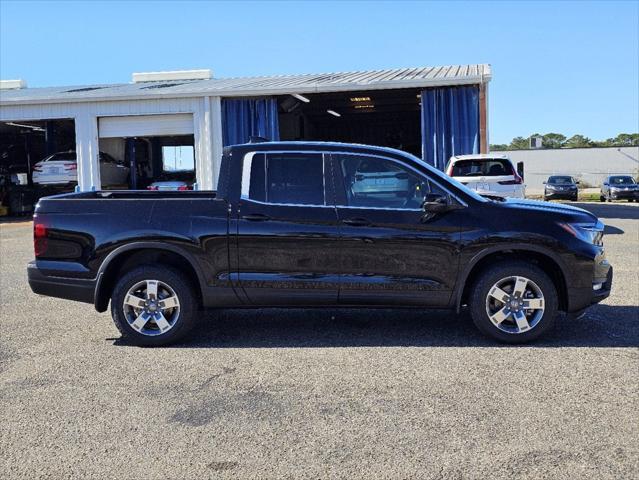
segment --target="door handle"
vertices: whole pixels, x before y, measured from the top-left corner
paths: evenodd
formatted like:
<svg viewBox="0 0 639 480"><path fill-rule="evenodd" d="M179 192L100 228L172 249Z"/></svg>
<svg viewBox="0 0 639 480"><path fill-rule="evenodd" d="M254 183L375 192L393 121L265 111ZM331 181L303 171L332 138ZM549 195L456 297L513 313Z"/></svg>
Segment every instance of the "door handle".
<svg viewBox="0 0 639 480"><path fill-rule="evenodd" d="M362 218L353 218L351 219L346 219L342 220L342 223L351 226L368 226L372 224L369 220Z"/></svg>
<svg viewBox="0 0 639 480"><path fill-rule="evenodd" d="M241 217L241 218L248 221L266 221L271 219L268 215L260 214L248 214Z"/></svg>

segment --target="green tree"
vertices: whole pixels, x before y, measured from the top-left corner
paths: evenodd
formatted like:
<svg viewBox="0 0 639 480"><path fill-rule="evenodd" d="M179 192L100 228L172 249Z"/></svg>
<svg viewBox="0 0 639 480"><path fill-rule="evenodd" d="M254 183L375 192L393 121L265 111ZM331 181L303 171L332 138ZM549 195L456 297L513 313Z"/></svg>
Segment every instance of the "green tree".
<svg viewBox="0 0 639 480"><path fill-rule="evenodd" d="M529 141L527 138L519 137L514 137L509 145L509 149L514 150L529 149Z"/></svg>
<svg viewBox="0 0 639 480"><path fill-rule="evenodd" d="M490 146L490 150L493 151L503 151L508 150L509 146L506 144L491 144Z"/></svg>
<svg viewBox="0 0 639 480"><path fill-rule="evenodd" d="M612 139L613 146L639 146L639 133L629 134L625 133L621 133Z"/></svg>
<svg viewBox="0 0 639 480"><path fill-rule="evenodd" d="M576 134L571 137L565 141L563 145L568 148L587 148L593 146L593 141L589 138L582 135Z"/></svg>
<svg viewBox="0 0 639 480"><path fill-rule="evenodd" d="M565 144L566 138L564 135L557 133L547 133L542 136L543 140L543 148L553 149L560 148Z"/></svg>

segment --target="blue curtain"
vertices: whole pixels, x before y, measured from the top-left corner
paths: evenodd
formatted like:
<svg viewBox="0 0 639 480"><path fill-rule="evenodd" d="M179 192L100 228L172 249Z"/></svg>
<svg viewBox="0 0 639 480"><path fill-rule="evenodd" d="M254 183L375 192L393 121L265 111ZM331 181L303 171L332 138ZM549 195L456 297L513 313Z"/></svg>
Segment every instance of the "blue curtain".
<svg viewBox="0 0 639 480"><path fill-rule="evenodd" d="M247 99L222 99L223 146L247 143L251 136L260 136L272 141L279 141L279 133L277 103L275 98L252 98Z"/></svg>
<svg viewBox="0 0 639 480"><path fill-rule="evenodd" d="M479 153L479 90L478 86L461 87L434 88L423 90L421 95L422 107L422 156L425 161L443 171L449 159L453 155Z"/></svg>

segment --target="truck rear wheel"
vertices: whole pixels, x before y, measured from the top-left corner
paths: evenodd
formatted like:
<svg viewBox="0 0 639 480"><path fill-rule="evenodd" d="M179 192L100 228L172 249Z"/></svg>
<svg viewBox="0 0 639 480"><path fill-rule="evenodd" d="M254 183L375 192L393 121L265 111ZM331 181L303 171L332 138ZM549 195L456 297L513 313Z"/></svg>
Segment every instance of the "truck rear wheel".
<svg viewBox="0 0 639 480"><path fill-rule="evenodd" d="M482 272L473 287L469 303L470 311L473 321L479 330L489 336L506 343L524 343L537 338L553 327L558 307L558 297L555 285L546 273L535 265L526 262L515 261L500 263Z"/></svg>
<svg viewBox="0 0 639 480"><path fill-rule="evenodd" d="M197 304L192 285L184 275L171 267L144 265L127 272L116 284L111 299L111 313L116 326L124 338L139 346L159 346L166 345L179 341L187 335L193 326L197 309Z"/></svg>

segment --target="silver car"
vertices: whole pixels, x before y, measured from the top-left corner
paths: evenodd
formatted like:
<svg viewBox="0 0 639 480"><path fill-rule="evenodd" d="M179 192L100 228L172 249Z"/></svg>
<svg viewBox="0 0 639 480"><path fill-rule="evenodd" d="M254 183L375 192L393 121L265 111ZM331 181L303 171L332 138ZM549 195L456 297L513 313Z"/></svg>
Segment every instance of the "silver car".
<svg viewBox="0 0 639 480"><path fill-rule="evenodd" d="M602 184L600 194L600 202L626 199L628 202L639 201L639 186L631 175L612 175L605 178Z"/></svg>

